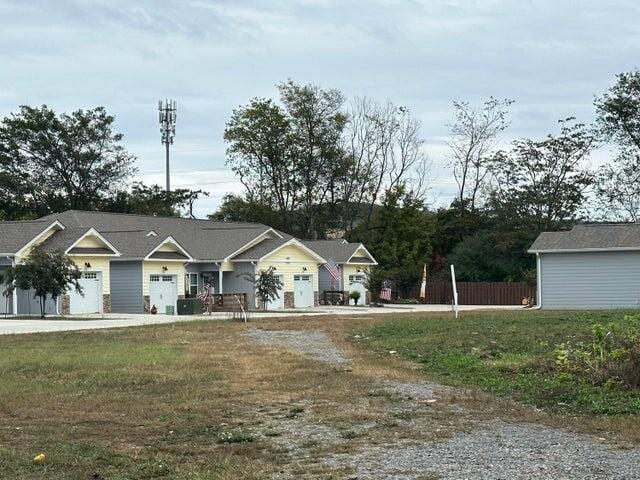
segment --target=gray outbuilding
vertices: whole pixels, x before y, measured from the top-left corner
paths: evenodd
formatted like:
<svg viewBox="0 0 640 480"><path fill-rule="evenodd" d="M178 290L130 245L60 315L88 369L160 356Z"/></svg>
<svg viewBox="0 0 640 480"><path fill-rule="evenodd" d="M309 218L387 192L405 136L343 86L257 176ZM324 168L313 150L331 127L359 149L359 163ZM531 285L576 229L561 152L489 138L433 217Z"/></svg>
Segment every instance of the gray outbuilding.
<svg viewBox="0 0 640 480"><path fill-rule="evenodd" d="M528 251L535 254L537 258L537 305L544 309L594 309L617 308L640 308L640 224L626 224L588 224L578 225L569 231L541 233Z"/></svg>

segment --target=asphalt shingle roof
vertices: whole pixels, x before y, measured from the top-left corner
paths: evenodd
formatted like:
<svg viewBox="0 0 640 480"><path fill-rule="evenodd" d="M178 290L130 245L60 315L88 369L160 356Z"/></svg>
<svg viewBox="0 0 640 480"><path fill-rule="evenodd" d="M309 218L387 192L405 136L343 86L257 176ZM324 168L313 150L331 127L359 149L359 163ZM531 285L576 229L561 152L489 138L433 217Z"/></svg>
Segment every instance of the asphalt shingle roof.
<svg viewBox="0 0 640 480"><path fill-rule="evenodd" d="M170 236L176 241L196 260L222 260L230 255L270 228L262 224L237 222L221 222L170 217L161 217L82 211L73 210L44 217L36 222L39 228L25 226L26 222L20 222L11 229L8 224L14 222L0 222L0 250L7 248L6 253L16 253L15 245L23 239L27 242L55 220L59 221L67 228L54 234L45 242L44 247L49 250L65 250L90 228L94 228L122 254L122 258L143 258ZM156 232L158 236L146 236L152 230ZM3 242L3 235L11 238ZM11 233L15 230L20 233Z"/></svg>
<svg viewBox="0 0 640 480"><path fill-rule="evenodd" d="M290 240L286 238L275 238L273 239L267 239L250 248L239 254L234 257L233 256L234 260L257 260L268 254L283 244Z"/></svg>
<svg viewBox="0 0 640 480"><path fill-rule="evenodd" d="M33 221L22 221L18 222L8 221L0 221L0 253L7 254L11 254L15 253L23 247L30 241L49 226L55 220L35 220Z"/></svg>
<svg viewBox="0 0 640 480"><path fill-rule="evenodd" d="M529 249L530 252L554 250L612 249L640 249L640 224L591 224L577 225L571 231L553 232L544 232L539 235Z"/></svg>
<svg viewBox="0 0 640 480"><path fill-rule="evenodd" d="M346 263L355 252L360 245L360 243L348 243L343 240L314 240L312 241L304 241L304 244L324 258L328 260L332 260L337 263Z"/></svg>

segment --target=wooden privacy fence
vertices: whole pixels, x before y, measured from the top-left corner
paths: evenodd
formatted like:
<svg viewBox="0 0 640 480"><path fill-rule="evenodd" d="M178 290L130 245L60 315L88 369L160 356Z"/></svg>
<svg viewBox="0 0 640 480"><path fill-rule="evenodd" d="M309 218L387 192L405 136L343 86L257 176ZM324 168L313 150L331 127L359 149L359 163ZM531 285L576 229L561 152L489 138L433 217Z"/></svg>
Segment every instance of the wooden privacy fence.
<svg viewBox="0 0 640 480"><path fill-rule="evenodd" d="M535 297L535 289L523 282L457 282L458 300L460 305L520 305L523 298ZM426 286L426 304L452 304L453 300L452 286L451 282L428 282ZM419 298L419 290L413 294L413 298Z"/></svg>

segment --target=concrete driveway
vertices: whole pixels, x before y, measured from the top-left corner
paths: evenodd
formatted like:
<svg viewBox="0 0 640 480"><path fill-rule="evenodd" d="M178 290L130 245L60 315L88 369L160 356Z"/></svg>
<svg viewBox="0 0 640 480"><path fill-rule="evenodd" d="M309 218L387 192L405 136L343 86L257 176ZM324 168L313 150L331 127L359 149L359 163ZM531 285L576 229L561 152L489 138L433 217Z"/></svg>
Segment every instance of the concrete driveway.
<svg viewBox="0 0 640 480"><path fill-rule="evenodd" d="M90 315L58 317L42 320L38 318L20 319L14 319L10 317L0 319L0 335L97 329L132 327L145 325L173 323L200 320L224 320L232 318L228 312L221 312L210 315L184 316L175 316L136 314L118 314ZM307 309L272 311L268 312L249 312L249 318L286 317L298 317L324 315L363 315L397 313L426 312L451 312L451 305L394 305L381 308L369 307L326 306ZM507 309L522 309L522 306L460 306L460 311Z"/></svg>

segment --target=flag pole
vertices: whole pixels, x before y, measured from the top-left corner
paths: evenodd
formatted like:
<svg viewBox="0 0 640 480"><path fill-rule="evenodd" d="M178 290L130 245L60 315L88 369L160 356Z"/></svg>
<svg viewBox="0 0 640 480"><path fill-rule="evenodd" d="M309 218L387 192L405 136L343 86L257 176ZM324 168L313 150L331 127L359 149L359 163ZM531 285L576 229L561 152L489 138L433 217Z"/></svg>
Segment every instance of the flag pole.
<svg viewBox="0 0 640 480"><path fill-rule="evenodd" d="M456 320L458 317L458 295L456 283L455 272L454 266L453 263L450 267L451 271L453 294L454 303L453 308Z"/></svg>

